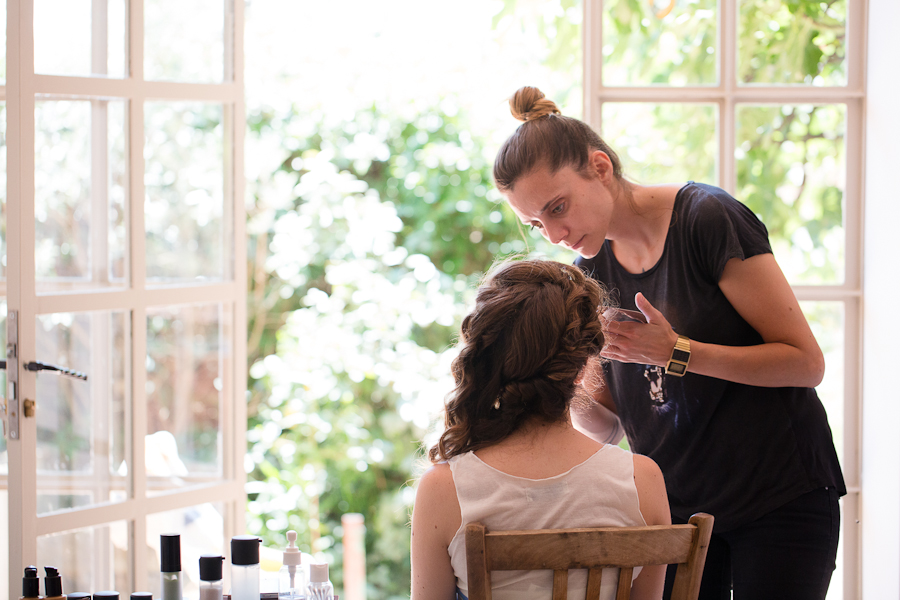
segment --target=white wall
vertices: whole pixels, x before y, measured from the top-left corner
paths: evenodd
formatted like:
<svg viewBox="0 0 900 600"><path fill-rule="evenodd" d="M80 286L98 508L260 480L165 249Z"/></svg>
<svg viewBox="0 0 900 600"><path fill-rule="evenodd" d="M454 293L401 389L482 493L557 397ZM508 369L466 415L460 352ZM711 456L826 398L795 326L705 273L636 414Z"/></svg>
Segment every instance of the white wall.
<svg viewBox="0 0 900 600"><path fill-rule="evenodd" d="M896 0L869 0L866 152L863 293L863 321L864 325L861 501L862 551L862 599L900 599L900 376L900 233L900 195L897 188L900 175L900 64L897 33L900 22L900 2Z"/></svg>

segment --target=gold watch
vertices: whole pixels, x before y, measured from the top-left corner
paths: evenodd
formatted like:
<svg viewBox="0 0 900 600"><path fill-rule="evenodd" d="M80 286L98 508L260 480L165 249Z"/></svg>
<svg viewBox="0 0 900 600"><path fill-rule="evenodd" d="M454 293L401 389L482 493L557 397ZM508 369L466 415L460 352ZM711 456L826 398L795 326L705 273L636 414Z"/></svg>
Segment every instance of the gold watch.
<svg viewBox="0 0 900 600"><path fill-rule="evenodd" d="M685 336L679 334L677 340L665 368L666 374L682 377L687 371L691 355L690 339Z"/></svg>

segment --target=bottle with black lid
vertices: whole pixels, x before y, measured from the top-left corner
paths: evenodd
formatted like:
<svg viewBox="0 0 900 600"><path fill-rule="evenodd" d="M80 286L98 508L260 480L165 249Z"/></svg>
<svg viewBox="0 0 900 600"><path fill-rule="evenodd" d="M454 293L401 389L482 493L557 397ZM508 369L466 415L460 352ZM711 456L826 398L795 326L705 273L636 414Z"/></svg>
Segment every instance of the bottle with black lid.
<svg viewBox="0 0 900 600"><path fill-rule="evenodd" d="M231 538L231 579L232 585L231 594L232 600L259 600L260 596L259 586L260 570L259 551L261 539L256 536L248 535L242 535Z"/></svg>
<svg viewBox="0 0 900 600"><path fill-rule="evenodd" d="M199 567L200 581L199 592L200 600L222 600L223 596L223 567L224 557L220 555L202 555L199 559Z"/></svg>
<svg viewBox="0 0 900 600"><path fill-rule="evenodd" d="M100 591L93 594L93 600L119 600L119 593L116 591Z"/></svg>
<svg viewBox="0 0 900 600"><path fill-rule="evenodd" d="M22 579L22 600L40 598L40 580L38 576L38 571L36 566L27 566L24 570L24 575Z"/></svg>
<svg viewBox="0 0 900 600"><path fill-rule="evenodd" d="M182 577L181 568L180 535L174 533L160 534L161 570L161 600L182 600Z"/></svg>
<svg viewBox="0 0 900 600"><path fill-rule="evenodd" d="M45 566L45 600L61 600L65 598L62 593L62 581L58 569L52 566Z"/></svg>

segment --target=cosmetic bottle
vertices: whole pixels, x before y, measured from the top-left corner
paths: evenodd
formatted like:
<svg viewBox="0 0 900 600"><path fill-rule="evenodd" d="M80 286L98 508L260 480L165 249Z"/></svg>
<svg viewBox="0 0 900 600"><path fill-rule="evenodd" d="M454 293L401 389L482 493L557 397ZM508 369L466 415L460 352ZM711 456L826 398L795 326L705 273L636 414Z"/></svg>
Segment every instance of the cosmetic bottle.
<svg viewBox="0 0 900 600"><path fill-rule="evenodd" d="M130 600L153 600L152 593L148 592L133 592L130 596Z"/></svg>
<svg viewBox="0 0 900 600"><path fill-rule="evenodd" d="M222 600L223 596L223 567L224 557L217 555L202 555L199 559L199 573L200 577L199 596L199 600Z"/></svg>
<svg viewBox="0 0 900 600"><path fill-rule="evenodd" d="M116 591L101 591L93 593L93 600L119 600L119 593Z"/></svg>
<svg viewBox="0 0 900 600"><path fill-rule="evenodd" d="M38 569L34 566L27 566L24 570L24 575L22 581L22 600L27 600L40 598L39 592L40 590L40 580L38 576Z"/></svg>
<svg viewBox="0 0 900 600"><path fill-rule="evenodd" d="M160 534L161 568L161 600L182 600L182 578L181 567L180 534Z"/></svg>
<svg viewBox="0 0 900 600"><path fill-rule="evenodd" d="M333 584L329 581L328 566L327 562L320 564L310 564L310 580L308 586L308 592L307 596L308 600L333 600L334 596Z"/></svg>
<svg viewBox="0 0 900 600"><path fill-rule="evenodd" d="M286 534L289 543L283 554L283 564L279 572L279 600L298 600L305 599L307 586L305 573L301 565L302 561L302 553L296 545L297 532L292 530Z"/></svg>
<svg viewBox="0 0 900 600"><path fill-rule="evenodd" d="M66 597L62 593L62 581L58 571L59 570L52 566L45 566L45 600L60 600Z"/></svg>
<svg viewBox="0 0 900 600"><path fill-rule="evenodd" d="M232 585L231 594L232 600L260 600L260 576L259 551L261 539L251 535L242 535L231 538L231 581Z"/></svg>

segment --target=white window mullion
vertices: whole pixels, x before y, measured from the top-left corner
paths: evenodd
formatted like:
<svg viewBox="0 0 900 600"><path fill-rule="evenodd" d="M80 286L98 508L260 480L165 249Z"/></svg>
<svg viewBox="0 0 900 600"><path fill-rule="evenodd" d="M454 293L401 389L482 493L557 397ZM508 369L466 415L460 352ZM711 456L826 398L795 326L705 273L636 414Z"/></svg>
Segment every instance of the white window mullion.
<svg viewBox="0 0 900 600"><path fill-rule="evenodd" d="M144 295L146 276L144 198L145 194L144 175L144 88L142 84L144 75L144 0L130 0L128 12L128 81L131 90L128 115L129 207L129 267L128 282L136 297L131 314L132 342L131 371L132 375L131 400L132 407L131 438L132 446L130 470L134 502L140 506L146 498L145 438L147 433L146 365L147 347L147 315ZM146 515L137 511L131 524L130 555L130 578L134 590L147 590Z"/></svg>

